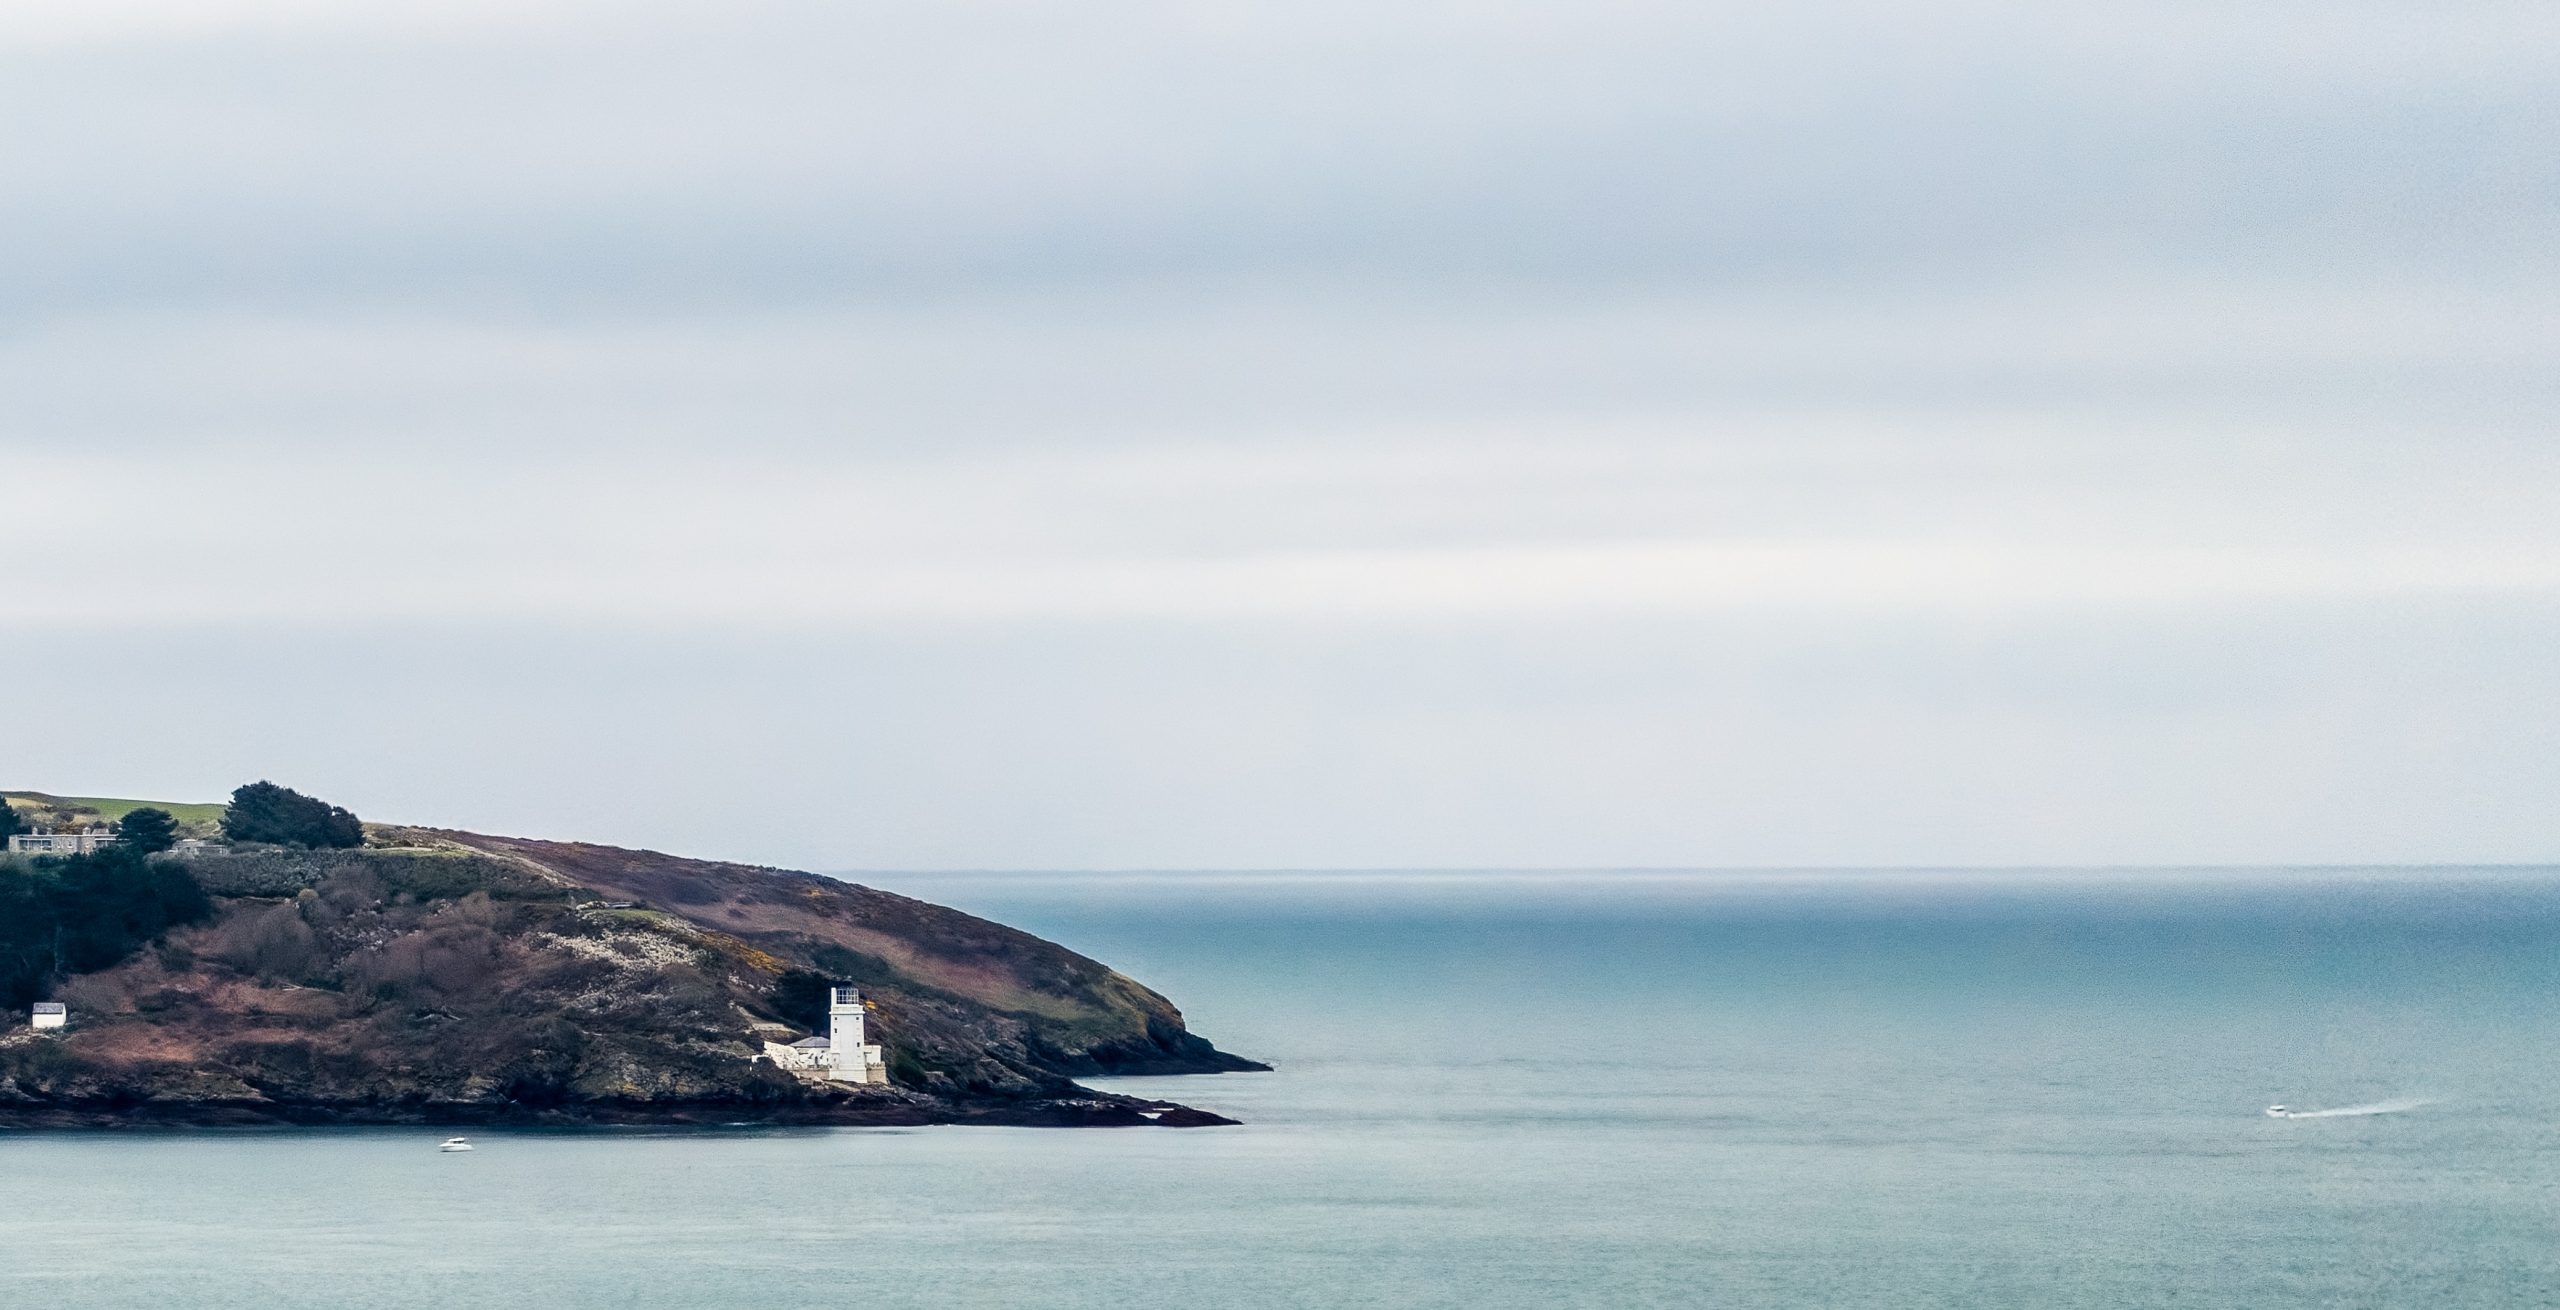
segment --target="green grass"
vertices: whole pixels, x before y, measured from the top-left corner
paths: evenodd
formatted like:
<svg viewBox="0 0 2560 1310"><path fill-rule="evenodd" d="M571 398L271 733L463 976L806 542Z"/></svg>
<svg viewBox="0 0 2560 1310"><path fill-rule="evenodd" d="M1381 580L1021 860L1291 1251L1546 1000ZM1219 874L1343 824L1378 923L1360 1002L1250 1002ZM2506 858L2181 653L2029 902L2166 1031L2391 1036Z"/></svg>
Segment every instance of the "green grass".
<svg viewBox="0 0 2560 1310"><path fill-rule="evenodd" d="M219 824L225 806L220 803L205 804L95 797L66 797L31 791L11 791L0 794L13 808L32 813L68 810L81 817L95 816L100 822L115 822L136 808L152 807L166 810L183 826L210 826Z"/></svg>

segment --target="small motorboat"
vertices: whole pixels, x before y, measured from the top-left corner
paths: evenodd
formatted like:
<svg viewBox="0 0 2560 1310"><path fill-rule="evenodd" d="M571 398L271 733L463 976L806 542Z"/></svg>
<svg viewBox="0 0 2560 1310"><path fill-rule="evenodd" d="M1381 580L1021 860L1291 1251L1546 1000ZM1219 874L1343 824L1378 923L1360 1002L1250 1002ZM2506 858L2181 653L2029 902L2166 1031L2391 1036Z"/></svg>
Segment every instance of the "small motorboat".
<svg viewBox="0 0 2560 1310"><path fill-rule="evenodd" d="M2285 1104L2270 1104L2264 1112L2267 1117L2278 1118L2290 1118L2295 1114Z"/></svg>
<svg viewBox="0 0 2560 1310"><path fill-rule="evenodd" d="M441 1153L471 1152L475 1149L464 1137L454 1137L444 1141L438 1148Z"/></svg>

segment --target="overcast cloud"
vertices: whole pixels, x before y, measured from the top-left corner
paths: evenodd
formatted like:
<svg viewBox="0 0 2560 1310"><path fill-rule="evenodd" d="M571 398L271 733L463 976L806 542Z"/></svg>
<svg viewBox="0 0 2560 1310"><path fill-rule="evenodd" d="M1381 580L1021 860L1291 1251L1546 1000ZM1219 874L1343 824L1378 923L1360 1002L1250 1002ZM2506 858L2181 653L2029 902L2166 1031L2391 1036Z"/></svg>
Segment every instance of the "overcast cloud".
<svg viewBox="0 0 2560 1310"><path fill-rule="evenodd" d="M834 868L2551 860L2560 856L2560 439L2560 11L2547 4L1502 3L663 5L41 2L0 13L0 676L13 690L0 784L201 799L268 775L378 816Z"/></svg>

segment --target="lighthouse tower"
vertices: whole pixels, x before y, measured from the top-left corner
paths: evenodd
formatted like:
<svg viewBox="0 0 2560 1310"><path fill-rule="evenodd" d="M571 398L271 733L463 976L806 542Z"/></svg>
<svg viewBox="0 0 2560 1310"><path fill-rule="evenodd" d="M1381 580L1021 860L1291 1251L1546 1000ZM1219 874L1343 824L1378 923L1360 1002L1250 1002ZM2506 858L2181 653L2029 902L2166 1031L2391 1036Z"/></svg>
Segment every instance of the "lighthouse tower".
<svg viewBox="0 0 2560 1310"><path fill-rule="evenodd" d="M829 1047L834 1061L829 1077L834 1081L861 1084L884 1084L888 1080L879 1045L866 1044L864 1005L857 989L849 985L836 985L831 988Z"/></svg>

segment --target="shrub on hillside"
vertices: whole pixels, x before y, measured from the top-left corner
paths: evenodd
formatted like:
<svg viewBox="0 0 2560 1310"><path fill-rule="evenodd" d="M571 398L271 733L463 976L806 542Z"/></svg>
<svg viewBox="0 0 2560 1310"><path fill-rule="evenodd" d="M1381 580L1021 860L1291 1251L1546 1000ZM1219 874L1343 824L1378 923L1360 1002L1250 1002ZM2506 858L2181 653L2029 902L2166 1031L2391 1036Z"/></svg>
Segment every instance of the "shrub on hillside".
<svg viewBox="0 0 2560 1310"><path fill-rule="evenodd" d="M779 975L769 1000L776 1014L785 1022L804 1031L821 1034L829 1032L831 999L834 980L830 975L799 969L791 969Z"/></svg>
<svg viewBox="0 0 2560 1310"><path fill-rule="evenodd" d="M4 843L8 837L20 834L26 830L26 825L15 808L0 799L0 843Z"/></svg>
<svg viewBox="0 0 2560 1310"><path fill-rule="evenodd" d="M349 989L388 1001L450 1003L501 999L483 992L505 972L510 953L506 938L496 929L508 916L484 895L474 894L422 919L414 930L395 936L352 958L347 965Z"/></svg>
<svg viewBox="0 0 2560 1310"><path fill-rule="evenodd" d="M262 780L236 789L222 819L224 838L237 842L260 842L284 845L343 848L363 845L362 823L350 811Z"/></svg>
<svg viewBox="0 0 2560 1310"><path fill-rule="evenodd" d="M295 901L267 907L241 910L208 935L207 950L241 972L267 981L310 982L328 964L328 954Z"/></svg>

